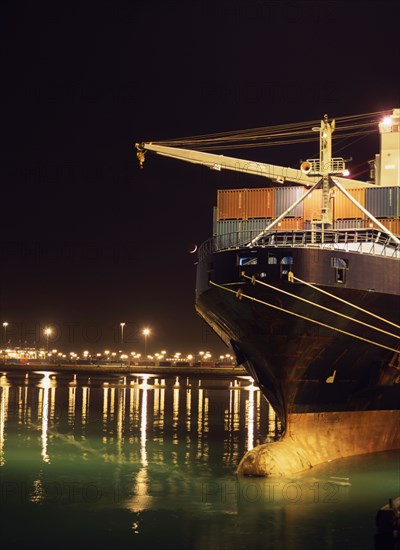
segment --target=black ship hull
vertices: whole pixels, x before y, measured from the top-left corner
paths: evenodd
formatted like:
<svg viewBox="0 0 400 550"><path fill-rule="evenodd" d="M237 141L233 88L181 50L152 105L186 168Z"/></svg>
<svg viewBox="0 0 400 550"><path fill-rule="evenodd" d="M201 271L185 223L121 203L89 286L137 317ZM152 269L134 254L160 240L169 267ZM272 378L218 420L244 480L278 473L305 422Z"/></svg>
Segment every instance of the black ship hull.
<svg viewBox="0 0 400 550"><path fill-rule="evenodd" d="M398 426L400 398L399 328L400 296L400 263L398 257L320 247L247 247L204 254L198 262L196 310L235 353L239 363L244 365L278 415L286 432L284 439L298 434L297 448L301 447L299 441L321 432L321 418L329 430L331 443L335 442L338 449L350 436L354 443L351 426L361 433L366 422L372 434L376 425L376 441L362 442L347 452L339 449L339 456L400 447ZM302 461L309 465L320 461L311 456ZM321 454L333 458L328 451ZM303 469L296 464L292 469ZM349 427L344 428L350 418Z"/></svg>

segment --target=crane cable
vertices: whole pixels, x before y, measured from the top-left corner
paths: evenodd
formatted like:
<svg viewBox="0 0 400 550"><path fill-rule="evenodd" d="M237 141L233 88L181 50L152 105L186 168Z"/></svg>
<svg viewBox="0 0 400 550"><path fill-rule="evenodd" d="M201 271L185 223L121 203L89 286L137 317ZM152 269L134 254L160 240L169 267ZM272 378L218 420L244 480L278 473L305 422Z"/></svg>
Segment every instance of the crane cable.
<svg viewBox="0 0 400 550"><path fill-rule="evenodd" d="M299 130L303 129L308 132L313 130L309 128L313 125L319 124L320 120L312 120L298 123L290 123L278 125L274 125L249 129L221 132L210 134L203 134L184 137L174 138L167 140L161 140L156 143L180 143L192 141L199 141L211 139L231 138L236 139L240 135L247 137L255 137L261 135L267 135L279 131L289 132L291 130ZM356 115L345 117L336 117L336 119L345 122L353 122L353 125L346 128L357 128L361 126L367 126L373 124L377 115L381 115L388 114L388 111L380 111L361 115ZM369 117L372 119L370 122L356 123L352 121ZM340 131L345 127L340 127L335 130Z"/></svg>
<svg viewBox="0 0 400 550"><path fill-rule="evenodd" d="M381 332L387 335L395 338L400 340L400 336L386 331L384 330L349 316L331 309L299 296L259 280L254 277L251 277L242 272L241 276L252 281L253 286L257 283L272 289L280 292L314 306L359 324L371 329ZM288 277L289 281L295 276L290 271L291 275ZM354 306L350 302L344 301L348 306ZM366 314L370 312L365 311Z"/></svg>
<svg viewBox="0 0 400 550"><path fill-rule="evenodd" d="M260 139L269 140L273 137L278 140L287 137L314 133L313 126L320 121L314 120L297 123L290 123L249 129L197 135L156 141L151 141L160 145L179 146L192 146L204 148L236 148L260 146L273 145L279 144L279 141L275 141L259 144L253 142ZM342 117L337 117L336 120L342 122L343 126L337 127L335 133L338 138L348 138L370 133L375 131L376 121L377 115L387 114L389 111L378 111L378 112ZM298 138L292 142L297 143L304 141L312 141L319 138L309 138L301 139ZM241 144L236 142L242 142L246 140L254 143ZM353 129L353 133L345 133ZM283 145L289 141L282 141ZM231 145L222 145L227 143Z"/></svg>
<svg viewBox="0 0 400 550"><path fill-rule="evenodd" d="M343 330L315 320L291 311L269 303L261 300L252 296L247 295L243 293L240 288L238 291L232 290L216 283L212 281L209 281L211 285L231 293L235 294L236 297L240 299L245 298L258 303L294 316L335 331L371 344L393 352L400 355L400 350L389 347L379 343L349 332Z"/></svg>
<svg viewBox="0 0 400 550"><path fill-rule="evenodd" d="M198 150L204 151L221 150L243 149L282 145L289 145L301 143L309 143L319 141L319 135L318 137L314 137L298 139L292 139L269 141L270 142L263 141L255 143L247 143L249 142L235 144L223 145L216 143L202 145L201 142L198 146L194 142L194 147ZM366 131L341 135L336 137L345 139L354 138L361 135L360 139L375 132L375 129ZM151 142L153 143L157 143L161 145L170 145L166 142ZM182 146L190 144L182 142ZM268 139L267 135L264 139Z"/></svg>

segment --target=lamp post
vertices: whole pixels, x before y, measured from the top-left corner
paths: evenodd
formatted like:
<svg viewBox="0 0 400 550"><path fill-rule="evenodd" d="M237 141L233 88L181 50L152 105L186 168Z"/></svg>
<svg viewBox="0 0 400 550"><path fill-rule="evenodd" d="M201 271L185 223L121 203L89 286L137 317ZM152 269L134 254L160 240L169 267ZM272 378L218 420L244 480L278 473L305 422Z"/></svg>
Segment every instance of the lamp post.
<svg viewBox="0 0 400 550"><path fill-rule="evenodd" d="M123 350L124 338L124 329L125 323L123 322L120 323L121 331L121 347Z"/></svg>
<svg viewBox="0 0 400 550"><path fill-rule="evenodd" d="M4 321L2 325L4 329L4 350L3 359L3 363L5 363L6 354L7 342L7 327L9 323Z"/></svg>
<svg viewBox="0 0 400 550"><path fill-rule="evenodd" d="M52 329L50 327L46 327L44 330L44 333L46 337L46 348L47 354L48 356L49 346L49 337L52 333Z"/></svg>
<svg viewBox="0 0 400 550"><path fill-rule="evenodd" d="M147 357L147 338L150 334L151 332L149 328L144 328L142 332L144 336L145 348L145 357Z"/></svg>
<svg viewBox="0 0 400 550"><path fill-rule="evenodd" d="M8 322L3 322L2 327L3 325L4 331L4 345L7 346L7 328L9 324Z"/></svg>

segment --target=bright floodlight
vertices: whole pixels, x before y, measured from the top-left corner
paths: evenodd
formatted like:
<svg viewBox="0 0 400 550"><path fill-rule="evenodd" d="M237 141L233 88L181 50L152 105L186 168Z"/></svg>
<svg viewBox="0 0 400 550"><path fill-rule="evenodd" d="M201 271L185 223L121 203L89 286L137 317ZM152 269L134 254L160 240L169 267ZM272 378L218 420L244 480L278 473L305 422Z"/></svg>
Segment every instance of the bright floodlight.
<svg viewBox="0 0 400 550"><path fill-rule="evenodd" d="M391 116L387 116L382 120L382 124L383 126L388 128L392 126L393 122L393 120Z"/></svg>
<svg viewBox="0 0 400 550"><path fill-rule="evenodd" d="M145 328L144 330L143 328L143 335L147 336L148 335L150 334L150 330L149 328Z"/></svg>

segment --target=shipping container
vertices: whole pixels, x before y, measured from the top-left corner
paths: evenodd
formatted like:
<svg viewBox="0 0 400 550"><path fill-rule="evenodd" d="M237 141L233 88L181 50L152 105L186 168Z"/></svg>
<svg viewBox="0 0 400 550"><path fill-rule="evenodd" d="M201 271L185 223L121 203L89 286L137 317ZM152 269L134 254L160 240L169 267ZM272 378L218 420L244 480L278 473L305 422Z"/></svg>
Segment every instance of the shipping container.
<svg viewBox="0 0 400 550"><path fill-rule="evenodd" d="M226 235L232 233L242 233L243 229L247 229L246 225L248 221L239 219L240 220L223 220L217 221L216 226L216 235L220 236L221 235Z"/></svg>
<svg viewBox="0 0 400 550"><path fill-rule="evenodd" d="M246 219L246 197L247 189L228 189L226 190L218 190L217 197L217 220L230 219Z"/></svg>
<svg viewBox="0 0 400 550"><path fill-rule="evenodd" d="M349 229L362 229L366 227L366 221L363 219L356 218L358 219L344 219L336 220L334 223L334 228L337 229L341 229L345 230Z"/></svg>
<svg viewBox="0 0 400 550"><path fill-rule="evenodd" d="M217 246L220 248L236 247L240 245L245 244L254 238L270 224L272 220L271 218L257 218L259 219L241 220L221 220L216 222L215 227L215 235L217 238Z"/></svg>
<svg viewBox="0 0 400 550"><path fill-rule="evenodd" d="M216 240L218 248L229 248L243 246L258 235L262 231L273 221L271 218L258 218L260 219L240 220L223 220L216 222ZM288 217L283 219L274 226L272 230L308 230L312 229L311 221L305 221L302 217L292 218ZM368 220L357 218L351 219L343 219L335 220L333 225L334 229L345 230L362 229L370 227L378 227ZM400 219L385 218L380 220L389 230L396 234L400 234Z"/></svg>
<svg viewBox="0 0 400 550"><path fill-rule="evenodd" d="M242 234L245 240L250 241L256 237L271 224L273 218L260 218L256 219L250 219L245 222L245 229Z"/></svg>
<svg viewBox="0 0 400 550"><path fill-rule="evenodd" d="M337 188L331 190L332 201L331 199L332 217L334 220L343 219L356 219L358 218L363 219L365 215L348 197ZM363 207L365 208L365 188L356 188L354 189L347 189L348 193Z"/></svg>
<svg viewBox="0 0 400 550"><path fill-rule="evenodd" d="M237 239L237 234L232 234L228 233L230 234L218 235L215 238L215 243L216 249L224 249L238 246Z"/></svg>
<svg viewBox="0 0 400 550"><path fill-rule="evenodd" d="M217 233L218 214L218 210L217 206L214 206L213 209L213 231L212 235L215 236Z"/></svg>
<svg viewBox="0 0 400 550"><path fill-rule="evenodd" d="M272 222L272 218L259 218L257 219L251 219L247 220L246 229L247 231L254 232L258 232L258 233L266 228Z"/></svg>
<svg viewBox="0 0 400 550"><path fill-rule="evenodd" d="M308 221L321 219L322 195L322 189L318 189L313 191L303 200L304 210L304 219Z"/></svg>
<svg viewBox="0 0 400 550"><path fill-rule="evenodd" d="M213 235L225 234L229 231L219 231L216 226L220 221L231 220L271 219L279 216L307 191L301 187L288 187L284 188L275 188L235 189L218 190L217 206L214 214L213 225ZM348 191L362 207L367 208L374 216L383 218L400 217L400 188L388 187L384 188L363 188L349 189ZM355 205L337 188L332 188L330 192L330 206L333 220L346 220L365 219L365 214ZM306 221L321 220L322 199L322 189L315 190L290 212L285 218L302 218ZM253 230L252 226L244 229Z"/></svg>
<svg viewBox="0 0 400 550"><path fill-rule="evenodd" d="M365 216L363 212L347 197L337 188L330 190L330 196L329 203L333 220L344 219L363 219ZM308 221L321 219L321 212L323 201L322 189L313 190L309 196L304 199L304 219ZM357 189L348 189L348 191L361 206L365 208L365 189Z"/></svg>
<svg viewBox="0 0 400 550"><path fill-rule="evenodd" d="M273 229L278 230L304 230L304 218L300 217L298 218L284 218L279 222L275 225Z"/></svg>
<svg viewBox="0 0 400 550"><path fill-rule="evenodd" d="M246 218L272 218L274 215L274 188L255 188L255 189L246 189Z"/></svg>
<svg viewBox="0 0 400 550"><path fill-rule="evenodd" d="M274 216L274 188L256 188L254 189L240 189L218 190L217 201L217 220L234 219L263 218L269 218Z"/></svg>
<svg viewBox="0 0 400 550"><path fill-rule="evenodd" d="M264 229L272 222L272 218L256 218L258 219L240 220L221 220L216 223L216 235L222 235L234 232L260 231Z"/></svg>
<svg viewBox="0 0 400 550"><path fill-rule="evenodd" d="M396 235L400 235L400 219L398 218L378 218L378 221L383 224L386 228L394 234ZM380 229L376 224L369 220L366 222L368 227L372 227L375 228Z"/></svg>
<svg viewBox="0 0 400 550"><path fill-rule="evenodd" d="M400 187L375 187L373 188L367 188L365 193L366 197L366 209L377 218L381 217L384 218L396 218L400 217Z"/></svg>
<svg viewBox="0 0 400 550"><path fill-rule="evenodd" d="M279 216L284 212L304 194L304 190L303 187L285 187L281 188L275 188L274 199L274 215L276 219ZM288 215L288 217L293 217L302 218L304 215L304 201L303 201L293 209Z"/></svg>

